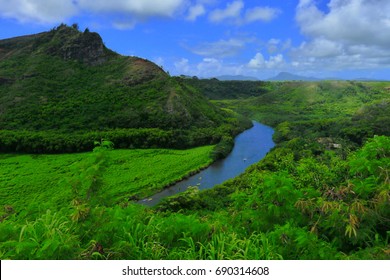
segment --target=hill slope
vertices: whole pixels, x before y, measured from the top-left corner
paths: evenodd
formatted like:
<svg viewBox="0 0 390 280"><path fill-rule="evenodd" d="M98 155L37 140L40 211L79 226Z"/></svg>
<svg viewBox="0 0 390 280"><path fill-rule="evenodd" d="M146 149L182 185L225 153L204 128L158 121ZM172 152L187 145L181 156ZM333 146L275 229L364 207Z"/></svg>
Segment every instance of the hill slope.
<svg viewBox="0 0 390 280"><path fill-rule="evenodd" d="M227 114L210 103L198 91L174 80L158 66L146 60L135 57L125 57L117 54L105 47L99 34L87 31L81 32L75 28L62 25L50 31L33 35L0 40L0 130L15 131L70 133L83 133L93 131L106 131L116 129L140 128L170 130L174 129L217 128L226 123Z"/></svg>
<svg viewBox="0 0 390 280"><path fill-rule="evenodd" d="M188 78L184 79L181 77L176 77L176 81L182 81L191 86L197 89L201 92L208 98L212 100L231 99L241 98L245 98L258 95L263 93L267 90L267 86L270 82L259 81L239 80L219 80L216 78L206 79Z"/></svg>

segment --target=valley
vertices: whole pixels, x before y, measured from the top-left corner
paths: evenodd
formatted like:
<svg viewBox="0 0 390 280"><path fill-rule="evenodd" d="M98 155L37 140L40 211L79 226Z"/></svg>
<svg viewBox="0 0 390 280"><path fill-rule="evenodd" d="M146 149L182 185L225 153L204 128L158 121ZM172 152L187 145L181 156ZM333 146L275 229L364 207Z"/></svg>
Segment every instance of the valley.
<svg viewBox="0 0 390 280"><path fill-rule="evenodd" d="M179 259L200 260L261 259L265 260L338 259L389 259L390 219L390 82L332 81L241 81L172 77L151 62L135 57L123 57L106 48L97 34L62 25L46 33L0 41L0 259L132 259L144 260ZM251 119L270 126L274 129L273 140L276 145L259 161L254 162L239 175L207 190L193 186L183 192L167 197L151 208L136 202L159 192L166 187L226 157L233 150L234 138L252 125ZM261 139L253 138L251 144L262 145Z"/></svg>

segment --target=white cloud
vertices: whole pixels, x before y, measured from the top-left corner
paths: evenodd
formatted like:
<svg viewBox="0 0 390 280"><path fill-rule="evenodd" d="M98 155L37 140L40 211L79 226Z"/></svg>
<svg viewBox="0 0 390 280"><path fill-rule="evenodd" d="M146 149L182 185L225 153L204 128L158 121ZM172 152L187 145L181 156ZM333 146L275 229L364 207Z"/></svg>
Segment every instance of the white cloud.
<svg viewBox="0 0 390 280"><path fill-rule="evenodd" d="M302 33L307 36L307 42L302 43L301 45L293 50L291 54L294 65L298 67L325 68L334 70L343 69L367 69L385 65L390 66L390 1L386 0L330 0L328 4L328 11L324 12L318 8L315 0L301 0L297 7L296 18Z"/></svg>
<svg viewBox="0 0 390 280"><path fill-rule="evenodd" d="M252 68L260 68L264 67L265 63L265 61L264 57L261 53L257 53L254 58L252 58L248 64L249 67Z"/></svg>
<svg viewBox="0 0 390 280"><path fill-rule="evenodd" d="M206 11L205 7L201 4L198 4L189 8L188 15L186 19L191 21L195 21L198 17L203 15L207 12Z"/></svg>
<svg viewBox="0 0 390 280"><path fill-rule="evenodd" d="M221 69L223 68L223 62L215 58L204 58L197 66L198 73L202 73L204 75L208 75L212 73L221 73Z"/></svg>
<svg viewBox="0 0 390 280"><path fill-rule="evenodd" d="M257 69L261 69L265 68L270 69L280 69L284 64L284 58L282 54L278 54L274 56L270 56L268 60L265 59L261 52L257 53L256 53L255 57L250 60L248 64L249 69L250 68Z"/></svg>
<svg viewBox="0 0 390 280"><path fill-rule="evenodd" d="M244 7L244 3L241 1L233 1L235 2L228 3L225 9L217 9L211 12L209 16L210 21L215 22L219 22L223 21L227 19L239 19L240 17L241 12Z"/></svg>
<svg viewBox="0 0 390 280"><path fill-rule="evenodd" d="M272 69L278 69L284 65L284 58L282 54L278 54L274 56L271 56L270 58L266 63L267 68Z"/></svg>
<svg viewBox="0 0 390 280"><path fill-rule="evenodd" d="M207 57L198 62L190 62L187 58L183 58L173 63L174 68L171 72L175 75L181 75L183 74L191 76L206 77L215 77L221 75L239 75L243 74L247 72L249 73L246 65L235 63L228 63L221 59L211 57Z"/></svg>
<svg viewBox="0 0 390 280"><path fill-rule="evenodd" d="M322 38L316 38L311 41L312 42L306 43L308 42L303 42L298 49L294 50L300 55L305 55L305 56L321 58L326 57L333 57L341 55L344 51L343 49L343 45L341 43L329 40Z"/></svg>
<svg viewBox="0 0 390 280"><path fill-rule="evenodd" d="M114 19L114 26L120 28L132 28L136 22L152 17L173 17L178 14L184 15L186 8L189 8L190 16L194 17L199 16L202 11L200 6L188 7L189 0L166 0L162 1L148 0L51 0L0 0L0 16L10 18L16 19L22 22L57 23L65 20L82 12L93 13L99 15L112 15ZM117 20L119 17L120 21Z"/></svg>
<svg viewBox="0 0 390 280"><path fill-rule="evenodd" d="M256 21L262 21L267 22L272 20L275 18L280 14L280 10L268 7L255 7L255 8L247 10L245 16L244 21L248 23Z"/></svg>
<svg viewBox="0 0 390 280"><path fill-rule="evenodd" d="M78 13L78 10L75 4L70 0L63 1L51 0L0 0L0 15L7 18L11 18L19 20L21 22L28 22L51 23L61 21L65 19Z"/></svg>
<svg viewBox="0 0 390 280"><path fill-rule="evenodd" d="M174 17L194 21L199 17L207 13L206 6L217 5L217 0L166 0L162 1L150 0L41 0L0 0L0 16L8 18L16 19L22 22L55 23L65 21L73 16L83 13L92 14L99 16L104 15L109 15L113 20L113 26L120 29L133 28L137 22L143 21L152 17ZM243 0L236 0L229 3L222 9L215 9L209 13L209 20L212 22L221 22L226 20L230 20L235 24L246 24L258 21L269 21L273 19L278 15L279 11L275 9L267 7L255 7L245 10Z"/></svg>
<svg viewBox="0 0 390 280"><path fill-rule="evenodd" d="M190 69L189 60L185 58L183 58L178 61L174 63L174 66L177 72L181 74L186 74L190 73Z"/></svg>
<svg viewBox="0 0 390 280"><path fill-rule="evenodd" d="M227 20L234 24L239 25L247 24L258 21L262 21L265 22L270 21L277 17L280 13L280 10L278 9L267 7L261 7L259 6L244 10L245 4L242 0L238 0L227 4L225 9L217 9L211 12L209 16L209 21L218 23Z"/></svg>
<svg viewBox="0 0 390 280"><path fill-rule="evenodd" d="M137 23L144 21L151 17L173 17L175 13L184 8L185 0L167 0L163 1L145 0L110 0L112 1L104 0L78 0L78 7L82 10L99 14L111 14L115 15L112 23L115 28L123 30L126 29L131 29L135 27Z"/></svg>
<svg viewBox="0 0 390 280"><path fill-rule="evenodd" d="M232 63L227 63L224 61L220 59L212 58L204 58L201 62L196 65L196 68L195 66L196 71L195 75L202 77L214 77L222 75L239 75L244 74L247 70L245 65L243 65L235 63L231 64Z"/></svg>
<svg viewBox="0 0 390 280"><path fill-rule="evenodd" d="M235 55L244 48L247 41L247 39L236 39L232 38L228 40L221 40L214 42L207 42L192 48L188 48L194 53L206 57L216 57L220 58L227 57Z"/></svg>
<svg viewBox="0 0 390 280"><path fill-rule="evenodd" d="M161 16L170 17L181 8L185 2L184 0L165 0L163 1L147 0L84 0L78 0L78 4L80 8L99 13L117 13L128 14L137 17L141 17Z"/></svg>
<svg viewBox="0 0 390 280"><path fill-rule="evenodd" d="M303 4L303 0L297 11L297 19L303 33L314 37L322 36L328 39L336 40L340 40L351 43L358 44L364 44L368 43L373 44L390 45L390 26L386 23L390 18L390 1L386 0L331 0L328 5L329 12L325 13L319 10L313 1L306 1Z"/></svg>

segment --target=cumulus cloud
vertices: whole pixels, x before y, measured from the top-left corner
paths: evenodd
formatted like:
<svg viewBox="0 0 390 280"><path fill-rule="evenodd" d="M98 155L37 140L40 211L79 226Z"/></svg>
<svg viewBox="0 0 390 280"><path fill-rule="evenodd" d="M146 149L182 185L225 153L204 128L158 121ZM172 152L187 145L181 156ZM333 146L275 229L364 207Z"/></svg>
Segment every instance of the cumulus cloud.
<svg viewBox="0 0 390 280"><path fill-rule="evenodd" d="M390 42L390 25L388 24L390 20L390 1L386 0L331 0L328 5L329 11L328 13L323 12L318 9L314 1L305 0L300 2L297 12L297 19L303 33L314 37L322 36L329 39L336 40L341 40L356 44L377 44L389 46Z"/></svg>
<svg viewBox="0 0 390 280"><path fill-rule="evenodd" d="M78 9L74 2L70 0L65 1L47 0L0 0L0 15L3 17L16 19L22 22L28 22L51 23L61 21L65 19L78 13Z"/></svg>
<svg viewBox="0 0 390 280"><path fill-rule="evenodd" d="M325 12L319 9L314 0L301 0L297 7L296 18L302 33L307 37L307 41L302 43L299 47L295 48L292 53L293 65L301 67L326 67L334 70L347 68L352 69L363 69L372 68L382 65L390 65L390 23L390 1L386 0L331 0L328 4L328 11Z"/></svg>
<svg viewBox="0 0 390 280"><path fill-rule="evenodd" d="M280 69L284 64L284 58L282 54L278 54L274 56L270 56L268 60L265 59L262 53L256 53L255 57L250 60L248 64L249 69L250 68L257 69L261 69L265 68L270 69Z"/></svg>
<svg viewBox="0 0 390 280"><path fill-rule="evenodd" d="M209 16L209 21L217 23L228 20L233 23L238 25L247 24L258 21L262 21L264 22L271 21L279 15L281 11L278 9L267 7L259 7L259 6L245 10L244 9L245 4L242 0L238 0L227 4L225 9L217 9L211 12Z"/></svg>

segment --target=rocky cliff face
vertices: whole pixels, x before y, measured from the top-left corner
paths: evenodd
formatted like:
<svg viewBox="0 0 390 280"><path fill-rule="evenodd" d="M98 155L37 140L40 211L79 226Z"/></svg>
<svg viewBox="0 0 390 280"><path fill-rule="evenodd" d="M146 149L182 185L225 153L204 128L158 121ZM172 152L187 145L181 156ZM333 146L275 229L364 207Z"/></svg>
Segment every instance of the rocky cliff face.
<svg viewBox="0 0 390 280"><path fill-rule="evenodd" d="M87 64L92 65L100 64L104 63L107 59L104 52L104 46L101 37L96 33L82 33L71 42L68 46L64 46L60 51L64 59L71 60L75 59L83 62Z"/></svg>
<svg viewBox="0 0 390 280"><path fill-rule="evenodd" d="M90 65L98 65L105 62L110 52L106 48L103 43L102 39L99 34L90 32L87 30L84 32L80 32L76 29L62 25L55 30L51 31L52 35L49 46L48 51L51 54L55 54L60 56L66 60L77 60Z"/></svg>

